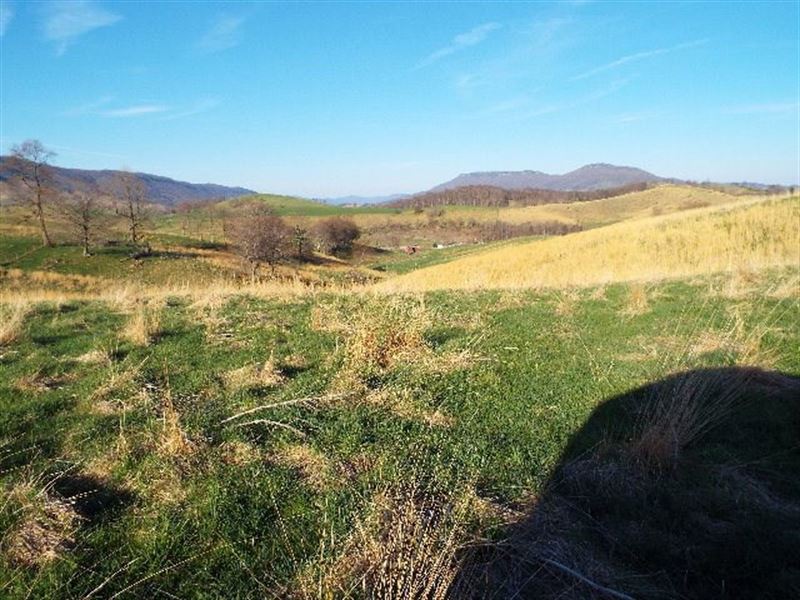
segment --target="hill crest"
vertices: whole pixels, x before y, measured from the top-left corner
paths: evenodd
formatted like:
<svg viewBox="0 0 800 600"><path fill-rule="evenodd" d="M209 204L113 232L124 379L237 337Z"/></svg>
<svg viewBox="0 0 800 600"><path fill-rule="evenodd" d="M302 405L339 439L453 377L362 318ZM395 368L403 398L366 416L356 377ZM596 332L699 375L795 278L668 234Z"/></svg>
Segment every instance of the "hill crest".
<svg viewBox="0 0 800 600"><path fill-rule="evenodd" d="M145 185L149 201L166 206L173 206L179 203L215 199L224 199L255 194L255 191L240 187L234 187L208 183L192 183L173 179L165 176L136 172L135 174ZM117 170L92 170L61 167L50 165L57 188L63 191L70 191L80 186L89 186L101 189L111 183L112 179L123 171ZM15 175L15 168L9 156L0 156L0 182L5 182Z"/></svg>
<svg viewBox="0 0 800 600"><path fill-rule="evenodd" d="M591 163L564 174L550 174L533 170L511 171L482 171L461 174L451 180L434 187L429 191L434 192L469 186L491 186L510 190L535 189L558 191L591 191L603 189L623 187L631 184L650 183L665 181L665 179L639 168L627 166L619 166L606 163Z"/></svg>

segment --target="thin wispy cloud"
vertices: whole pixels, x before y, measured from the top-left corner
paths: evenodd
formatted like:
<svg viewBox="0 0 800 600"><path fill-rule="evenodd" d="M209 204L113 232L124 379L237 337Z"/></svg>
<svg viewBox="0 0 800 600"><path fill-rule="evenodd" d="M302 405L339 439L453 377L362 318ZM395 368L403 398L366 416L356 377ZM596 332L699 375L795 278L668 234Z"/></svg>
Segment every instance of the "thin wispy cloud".
<svg viewBox="0 0 800 600"><path fill-rule="evenodd" d="M564 50L575 44L580 37L576 32L579 26L572 17L554 17L545 19L538 19L523 26L519 26L509 31L508 39L504 40L502 52L471 67L470 71L459 75L454 80L455 89L460 93L471 94L480 88L495 89L499 86L514 85L526 81L540 81L558 61Z"/></svg>
<svg viewBox="0 0 800 600"><path fill-rule="evenodd" d="M62 114L66 116L76 116L88 114L96 114L102 107L106 106L114 100L114 97L110 95L105 95L79 106L66 110Z"/></svg>
<svg viewBox="0 0 800 600"><path fill-rule="evenodd" d="M246 19L240 16L226 16L224 15L217 18L210 28L200 39L196 44L196 48L203 53L213 53L222 51L233 47L239 44L242 38L242 33L241 29Z"/></svg>
<svg viewBox="0 0 800 600"><path fill-rule="evenodd" d="M526 97L516 97L495 104L485 109L484 114L496 114L508 112L519 108L529 103L529 99Z"/></svg>
<svg viewBox="0 0 800 600"><path fill-rule="evenodd" d="M613 124L626 124L639 122L653 119L661 116L661 113L654 111L640 111L638 112L632 112L615 115L609 120Z"/></svg>
<svg viewBox="0 0 800 600"><path fill-rule="evenodd" d="M477 119L514 113L531 106L531 99L527 96L516 96L495 103L467 117Z"/></svg>
<svg viewBox="0 0 800 600"><path fill-rule="evenodd" d="M172 120L184 118L204 113L214 109L220 105L220 100L216 98L205 98L198 101L187 109L169 114L163 117L162 120Z"/></svg>
<svg viewBox="0 0 800 600"><path fill-rule="evenodd" d="M785 115L794 114L800 112L800 103L796 102L776 102L772 103L767 103L736 106L726 108L723 112L727 114L762 114Z"/></svg>
<svg viewBox="0 0 800 600"><path fill-rule="evenodd" d="M417 64L415 68L421 68L434 63L446 57L465 49L481 43L494 31L501 28L501 24L494 22L489 22L478 26L466 32L456 35L448 45L437 50L429 55Z"/></svg>
<svg viewBox="0 0 800 600"><path fill-rule="evenodd" d="M636 62L657 56L695 47L706 44L708 39L702 39L676 45L670 47L666 47L630 54L582 73L571 78L572 81L578 80L590 77L600 73L614 69L630 63Z"/></svg>
<svg viewBox="0 0 800 600"><path fill-rule="evenodd" d="M13 18L14 14L14 10L9 3L4 1L0 3L0 37L4 36L9 24Z"/></svg>
<svg viewBox="0 0 800 600"><path fill-rule="evenodd" d="M580 97L574 100L554 103L535 108L525 113L522 118L528 119L573 109L590 104L615 93L624 87L629 83L630 79L620 79L607 86L596 90Z"/></svg>
<svg viewBox="0 0 800 600"><path fill-rule="evenodd" d="M81 36L96 29L112 25L121 20L121 16L105 9L96 3L85 0L63 0L59 2L51 2L45 5L43 30L45 39L56 44L56 54L61 55Z"/></svg>
<svg viewBox="0 0 800 600"><path fill-rule="evenodd" d="M71 108L60 114L64 116L74 117L88 115L110 118L125 118L144 117L150 115L159 115L161 121L174 120L204 113L214 109L220 105L220 100L212 97L204 97L199 99L191 105L183 107L171 107L165 104L152 102L136 104L122 104L114 101L114 96L105 95L77 107Z"/></svg>
<svg viewBox="0 0 800 600"><path fill-rule="evenodd" d="M140 116L148 115L165 112L169 110L166 106L154 104L143 104L141 105L135 105L122 108L106 110L101 111L97 114L108 117L121 118L139 117Z"/></svg>
<svg viewBox="0 0 800 600"><path fill-rule="evenodd" d="M495 118L509 119L513 121L526 120L578 108L592 103L615 93L627 85L631 79L620 79L606 86L572 99L557 100L549 102L536 101L528 95L512 97L506 100L498 102L468 117L472 119Z"/></svg>

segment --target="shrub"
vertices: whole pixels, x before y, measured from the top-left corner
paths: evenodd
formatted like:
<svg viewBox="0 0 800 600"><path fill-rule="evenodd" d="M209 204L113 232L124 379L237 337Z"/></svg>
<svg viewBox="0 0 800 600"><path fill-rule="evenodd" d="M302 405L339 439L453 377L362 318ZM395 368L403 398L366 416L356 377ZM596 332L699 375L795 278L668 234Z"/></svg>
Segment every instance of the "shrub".
<svg viewBox="0 0 800 600"><path fill-rule="evenodd" d="M558 221L545 221L516 224L500 221L483 225L480 227L480 235L483 241L487 242L492 241L497 241L519 237L539 235L543 236L564 235L582 230L581 226L577 224L571 224Z"/></svg>
<svg viewBox="0 0 800 600"><path fill-rule="evenodd" d="M354 241L359 238L361 233L359 228L352 220L341 217L334 217L323 220L314 227L313 234L321 249L327 253L335 255L340 255L349 253L352 249Z"/></svg>
<svg viewBox="0 0 800 600"><path fill-rule="evenodd" d="M251 278L255 279L259 266L264 263L268 264L274 273L275 266L289 254L293 232L283 219L273 214L268 207L260 206L252 206L247 211L226 223L226 233L237 252L247 263L250 269Z"/></svg>

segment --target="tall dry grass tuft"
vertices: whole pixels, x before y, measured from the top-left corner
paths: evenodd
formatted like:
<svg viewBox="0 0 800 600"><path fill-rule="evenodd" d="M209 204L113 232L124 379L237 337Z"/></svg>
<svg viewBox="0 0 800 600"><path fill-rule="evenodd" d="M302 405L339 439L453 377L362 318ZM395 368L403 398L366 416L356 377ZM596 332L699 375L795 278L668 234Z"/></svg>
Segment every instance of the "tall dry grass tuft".
<svg viewBox="0 0 800 600"><path fill-rule="evenodd" d="M636 316L644 314L650 310L647 287L640 283L633 283L628 286L628 292L622 313L627 316Z"/></svg>
<svg viewBox="0 0 800 600"><path fill-rule="evenodd" d="M275 387L283 383L285 378L272 352L269 357L263 364L250 364L224 373L222 377L226 387L231 391L235 391L251 389L270 388Z"/></svg>
<svg viewBox="0 0 800 600"><path fill-rule="evenodd" d="M180 416L174 405L170 385L167 377L166 387L161 397L161 412L162 428L159 449L163 455L170 456L184 456L193 452L193 446L184 432L181 425Z"/></svg>
<svg viewBox="0 0 800 600"><path fill-rule="evenodd" d="M312 314L312 327L340 333L344 358L339 382L346 387L354 383L366 383L385 374L396 365L403 363L419 363L429 360L432 352L424 337L424 332L433 324L433 317L421 296L400 295L391 297L366 296L359 298L357 306L344 302L316 306Z"/></svg>
<svg viewBox="0 0 800 600"><path fill-rule="evenodd" d="M580 301L580 297L576 290L567 290L559 294L559 295L555 305L554 311L557 316L564 317L572 316L576 309Z"/></svg>
<svg viewBox="0 0 800 600"><path fill-rule="evenodd" d="M470 496L466 494L438 497L426 494L420 488L413 486L406 489L388 489L374 496L367 516L357 524L338 556L318 573L306 574L298 584L298 596L303 598L352 597L379 598L387 600L442 600L447 598L461 567L461 550L466 542L471 509Z"/></svg>
<svg viewBox="0 0 800 600"><path fill-rule="evenodd" d="M24 322L31 309L30 305L19 302L7 307L7 310L0 313L0 347L8 346L17 341L22 334L24 327Z"/></svg>
<svg viewBox="0 0 800 600"><path fill-rule="evenodd" d="M737 306L729 315L723 329L709 329L705 323L694 322L692 337L673 349L663 349L661 359L651 380L664 379L661 383L650 388L649 397L643 399L644 409L639 416L633 441L631 447L636 455L653 464L661 466L674 465L680 457L682 450L724 421L738 406L748 390L752 390L755 384L764 386L765 373L761 368L773 366L775 356L764 344L764 339L771 330L771 320L775 318L774 312L785 310L785 306L778 304L770 315L755 324L746 324ZM722 352L735 367L710 369L703 367L702 357L711 352Z"/></svg>
<svg viewBox="0 0 800 600"><path fill-rule="evenodd" d="M649 464L659 467L674 466L678 461L684 448L696 441L723 421L734 410L744 391L753 380L757 371L753 369L723 369L712 372L702 370L679 374L663 382L655 388L645 400L645 409L639 417L631 447L632 452Z"/></svg>
<svg viewBox="0 0 800 600"><path fill-rule="evenodd" d="M147 346L154 341L160 332L161 320L161 314L160 310L148 303L140 303L133 313L130 317L122 333L124 338L138 346Z"/></svg>

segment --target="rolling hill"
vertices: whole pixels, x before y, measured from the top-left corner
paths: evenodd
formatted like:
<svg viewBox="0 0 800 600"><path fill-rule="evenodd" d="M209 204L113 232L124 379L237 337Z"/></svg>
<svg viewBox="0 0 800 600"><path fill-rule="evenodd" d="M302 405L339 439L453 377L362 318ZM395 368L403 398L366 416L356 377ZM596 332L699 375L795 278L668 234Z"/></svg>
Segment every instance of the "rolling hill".
<svg viewBox="0 0 800 600"><path fill-rule="evenodd" d="M172 206L182 202L236 197L255 193L255 191L240 187L232 187L209 183L192 183L176 180L163 176L145 173L135 173L146 187L148 199L157 204ZM63 191L69 191L81 186L88 186L102 189L110 185L114 177L121 172L117 170L87 170L50 166L53 176L56 188ZM1 156L0 161L0 182L6 182L15 176L17 169L9 156Z"/></svg>
<svg viewBox="0 0 800 600"><path fill-rule="evenodd" d="M558 288L630 281L649 281L749 268L755 269L773 266L796 265L800 244L800 234L795 225L800 217L800 199L792 197L779 199L758 198L721 206L711 206L672 214L625 221L611 225L560 237L506 246L417 271L378 284L378 290L397 292L416 292L441 289Z"/></svg>
<svg viewBox="0 0 800 600"><path fill-rule="evenodd" d="M742 200L742 196L713 189L698 186L662 184L647 189L600 199L515 207L506 209L503 213L502 219L512 223L523 223L533 221L556 221L579 224L588 229L630 219L662 215L695 208L728 204Z"/></svg>
<svg viewBox="0 0 800 600"><path fill-rule="evenodd" d="M534 189L564 191L587 191L621 187L632 184L663 181L665 179L641 169L627 166L619 166L603 163L598 163L583 166L570 172L561 175L544 173L539 171L500 171L478 172L462 174L451 180L434 187L430 191L439 191L468 186L489 186L512 190L516 190L529 188Z"/></svg>

